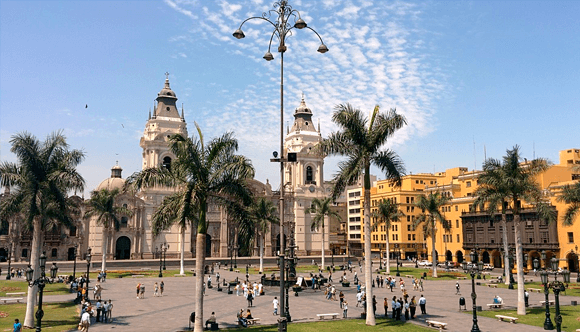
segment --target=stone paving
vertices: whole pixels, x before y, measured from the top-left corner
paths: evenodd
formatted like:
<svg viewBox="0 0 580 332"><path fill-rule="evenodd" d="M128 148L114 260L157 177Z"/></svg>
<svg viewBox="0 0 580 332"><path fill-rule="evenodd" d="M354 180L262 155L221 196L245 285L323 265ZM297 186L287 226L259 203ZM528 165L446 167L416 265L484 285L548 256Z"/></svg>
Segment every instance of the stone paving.
<svg viewBox="0 0 580 332"><path fill-rule="evenodd" d="M103 283L103 299L113 299L113 323L98 323L91 326L91 331L187 331L189 315L194 309L194 277L176 277L168 276L164 278L132 278L110 279ZM433 281L428 278L424 283L424 294L427 300L427 315L421 315L417 307L418 316L411 323L426 326L425 319L432 319L447 323L448 331L465 331L471 328L472 321L471 310L471 280L460 280L461 295L455 295L455 281ZM338 313L343 317L338 301L329 301L324 298L323 292L306 289L297 297L290 295L290 312L293 322L318 321L316 314L323 313ZM243 296L227 295L227 287L220 293L215 288L207 290L204 300L204 320L215 310L219 327L237 327L236 314L241 309L247 310L247 302ZM278 317L273 315L272 302L274 296L279 296L279 287L265 287L266 294L255 299L251 310L254 318L260 318L262 324L275 324ZM477 296L477 304L487 310L486 304L491 302L495 295L500 295L508 308L517 306L517 290L476 286ZM530 332L544 330L539 327L503 322L490 318L478 317L481 331L517 331L523 328ZM337 293L342 289L349 304L348 317L359 318L363 308L356 308L356 287L345 288L339 285ZM391 293L388 288L374 288L378 303L377 308L377 320L384 320L383 297L402 296L401 290L396 289ZM164 297L153 297L153 284L161 279L165 282ZM219 269L220 275L227 280L242 279L246 275ZM138 283L146 283L145 299L137 299L135 290ZM538 305L544 298L544 293L530 293L530 305ZM58 296L46 296L44 301L51 302L72 299L74 295L62 295ZM410 278L404 278L410 296L417 295L417 300L421 292L413 291ZM459 296L466 297L467 313L459 311ZM571 300L580 301L579 297L561 296L561 304L570 304ZM250 275L250 281L259 280L259 275ZM352 284L353 277L351 273L346 274ZM338 271L333 274L334 280L340 275ZM359 279L364 280L363 274L359 272Z"/></svg>

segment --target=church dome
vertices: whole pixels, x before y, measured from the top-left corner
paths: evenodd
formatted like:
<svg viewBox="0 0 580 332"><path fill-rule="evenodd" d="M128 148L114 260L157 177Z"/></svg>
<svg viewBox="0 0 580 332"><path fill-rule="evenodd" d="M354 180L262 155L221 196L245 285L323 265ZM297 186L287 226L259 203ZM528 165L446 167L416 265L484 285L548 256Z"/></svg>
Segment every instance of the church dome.
<svg viewBox="0 0 580 332"><path fill-rule="evenodd" d="M295 110L295 114L307 114L312 115L312 111L308 108L306 104L303 96L300 104Z"/></svg>
<svg viewBox="0 0 580 332"><path fill-rule="evenodd" d="M164 88L158 93L158 97L162 97L169 98L177 99L175 92L172 91L170 87L169 79L167 78L166 77Z"/></svg>
<svg viewBox="0 0 580 332"><path fill-rule="evenodd" d="M117 189L122 190L125 183L125 180L121 178L121 176L122 168L117 164L111 168L111 177L106 179L100 183L96 190L108 189L109 190Z"/></svg>

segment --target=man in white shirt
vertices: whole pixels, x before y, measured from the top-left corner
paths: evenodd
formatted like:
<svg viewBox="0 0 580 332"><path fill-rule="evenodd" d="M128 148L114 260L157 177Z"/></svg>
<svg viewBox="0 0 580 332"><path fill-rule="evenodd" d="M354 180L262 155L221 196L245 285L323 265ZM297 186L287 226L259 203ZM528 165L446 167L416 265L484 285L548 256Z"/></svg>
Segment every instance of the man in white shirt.
<svg viewBox="0 0 580 332"><path fill-rule="evenodd" d="M89 331L90 323L90 316L89 312L86 311L82 314L80 323L81 331L85 331L83 332Z"/></svg>
<svg viewBox="0 0 580 332"><path fill-rule="evenodd" d="M419 301L419 304L421 308L421 312L422 314L426 314L426 298L421 294Z"/></svg>
<svg viewBox="0 0 580 332"><path fill-rule="evenodd" d="M278 306L279 302L276 296L273 301L273 315L278 315Z"/></svg>

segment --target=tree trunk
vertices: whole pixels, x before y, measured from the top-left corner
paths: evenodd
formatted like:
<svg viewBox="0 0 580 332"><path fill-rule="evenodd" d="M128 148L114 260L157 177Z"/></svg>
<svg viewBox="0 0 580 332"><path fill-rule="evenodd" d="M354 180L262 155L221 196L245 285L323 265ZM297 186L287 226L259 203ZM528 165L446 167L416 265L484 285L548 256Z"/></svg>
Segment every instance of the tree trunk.
<svg viewBox="0 0 580 332"><path fill-rule="evenodd" d="M504 265L504 272L506 277L505 280L505 284L509 286L510 280L510 275L509 256L508 235L506 216L505 214L502 214L502 227L503 229L502 234L502 238L504 250L504 255L503 259Z"/></svg>
<svg viewBox="0 0 580 332"><path fill-rule="evenodd" d="M204 277L205 255L205 244L206 234L202 234L198 233L196 237L196 261L195 269L196 273L195 286L195 314L196 312L194 327L194 331L203 331L204 329L203 322L203 291Z"/></svg>
<svg viewBox="0 0 580 332"><path fill-rule="evenodd" d="M432 243L432 253L433 275L432 273L433 278L437 278L437 263L438 259L435 246L436 244L436 225L435 218L436 217L432 216L432 237L431 235Z"/></svg>
<svg viewBox="0 0 580 332"><path fill-rule="evenodd" d="M376 322L372 302L373 295L372 282L372 268L371 245L370 204L370 186L371 188L370 179L370 165L365 165L364 184L364 243L365 265L365 275L366 297L366 325L375 326Z"/></svg>
<svg viewBox="0 0 580 332"><path fill-rule="evenodd" d="M525 301L524 296L524 287L525 289L524 280L523 261L522 248L522 244L521 233L519 229L520 223L520 218L519 214L514 214L514 228L516 244L516 255L517 277L517 283L518 287L517 292L518 303L517 310L518 315L526 315Z"/></svg>
<svg viewBox="0 0 580 332"><path fill-rule="evenodd" d="M102 245L102 264L101 271L105 271L106 269L106 257L107 253L108 237L108 230L104 227L103 226Z"/></svg>
<svg viewBox="0 0 580 332"><path fill-rule="evenodd" d="M184 275L184 259L185 239L185 228L182 228L181 231L181 239L180 258L180 275ZM205 246L205 242L202 244L204 245L202 248L206 247ZM198 245L196 242L196 250L197 250ZM196 258L198 254L196 251L196 253ZM205 240L205 235L204 238Z"/></svg>
<svg viewBox="0 0 580 332"><path fill-rule="evenodd" d="M260 274L263 274L263 262L264 248L265 236L263 236L260 240L260 268L259 270Z"/></svg>
<svg viewBox="0 0 580 332"><path fill-rule="evenodd" d="M324 217L323 215L322 226L322 247L321 256L322 254L321 261L321 267L324 272L325 266L325 245L324 236L325 232L324 225Z"/></svg>
<svg viewBox="0 0 580 332"><path fill-rule="evenodd" d="M30 264L34 271L33 277L35 281L37 279L40 277L40 271L39 260L41 249L42 235L41 222L40 218L36 217L33 221L33 238L32 243ZM29 285L28 289L26 311L24 323L24 327L29 328L34 328L35 322L35 316L34 311L36 303L36 297L38 290L37 286L30 287Z"/></svg>
<svg viewBox="0 0 580 332"><path fill-rule="evenodd" d="M385 223L386 229L386 274L389 275L390 273L390 251L389 244L390 246L389 239L389 226L386 221Z"/></svg>

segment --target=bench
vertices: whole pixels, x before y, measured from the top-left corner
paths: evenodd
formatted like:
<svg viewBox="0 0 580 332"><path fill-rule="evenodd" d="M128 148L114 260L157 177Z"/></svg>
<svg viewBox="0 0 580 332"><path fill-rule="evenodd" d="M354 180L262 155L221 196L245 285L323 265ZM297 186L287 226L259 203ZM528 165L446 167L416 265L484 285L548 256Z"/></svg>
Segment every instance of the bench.
<svg viewBox="0 0 580 332"><path fill-rule="evenodd" d="M132 275L133 278L142 278L145 276L143 275Z"/></svg>
<svg viewBox="0 0 580 332"><path fill-rule="evenodd" d="M524 282L527 283L532 283L533 281L533 279L525 279Z"/></svg>
<svg viewBox="0 0 580 332"><path fill-rule="evenodd" d="M5 305L7 302L11 302L14 301L18 303L20 303L21 300L23 300L23 298L2 298L4 299L0 299L0 301L3 301Z"/></svg>
<svg viewBox="0 0 580 332"><path fill-rule="evenodd" d="M6 296L22 296L26 295L26 292L16 292L12 293L6 293Z"/></svg>
<svg viewBox="0 0 580 332"><path fill-rule="evenodd" d="M335 319L337 318L339 314L337 313L330 313L328 314L317 314L318 318L322 320L325 317L333 317L331 318Z"/></svg>
<svg viewBox="0 0 580 332"><path fill-rule="evenodd" d="M405 277L413 279L415 277L412 275L405 275Z"/></svg>
<svg viewBox="0 0 580 332"><path fill-rule="evenodd" d="M498 284L499 282L499 280L495 279L491 280L489 282L494 284Z"/></svg>
<svg viewBox="0 0 580 332"><path fill-rule="evenodd" d="M431 320L426 320L426 323L431 327L436 327L440 329L446 329L447 323L440 322Z"/></svg>
<svg viewBox="0 0 580 332"><path fill-rule="evenodd" d="M535 292L534 291L538 293L541 293L542 291L542 289L534 288L529 288L527 289L531 292Z"/></svg>
<svg viewBox="0 0 580 332"><path fill-rule="evenodd" d="M461 280L465 280L468 278L466 277L457 277L457 279Z"/></svg>
<svg viewBox="0 0 580 332"><path fill-rule="evenodd" d="M488 307L491 308L497 308L501 309L502 308L504 303L495 303L491 304L487 304Z"/></svg>
<svg viewBox="0 0 580 332"><path fill-rule="evenodd" d="M555 305L555 300L549 300L549 304L551 305ZM544 300L538 302L540 302L540 304L545 305L546 301Z"/></svg>
<svg viewBox="0 0 580 332"><path fill-rule="evenodd" d="M260 318L254 318L250 319L247 319L247 324L250 325L255 325L259 323L260 323Z"/></svg>
<svg viewBox="0 0 580 332"><path fill-rule="evenodd" d="M150 268L141 268L141 270L146 271L148 271L152 269Z"/></svg>
<svg viewBox="0 0 580 332"><path fill-rule="evenodd" d="M499 286L495 283L488 283L487 286L491 288L496 288Z"/></svg>
<svg viewBox="0 0 580 332"><path fill-rule="evenodd" d="M500 315L496 315L494 316L498 318L498 320L503 321L508 321L515 324L517 322L518 318L508 316Z"/></svg>

